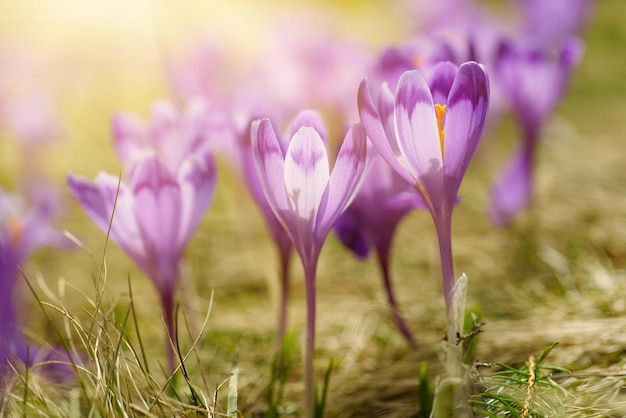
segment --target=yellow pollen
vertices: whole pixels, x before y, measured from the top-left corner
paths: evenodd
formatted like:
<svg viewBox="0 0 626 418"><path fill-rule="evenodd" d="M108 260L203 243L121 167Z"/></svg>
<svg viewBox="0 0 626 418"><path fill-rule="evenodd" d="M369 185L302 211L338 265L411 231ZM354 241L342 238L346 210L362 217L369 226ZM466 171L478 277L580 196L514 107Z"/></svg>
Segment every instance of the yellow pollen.
<svg viewBox="0 0 626 418"><path fill-rule="evenodd" d="M445 113L446 109L446 105L435 104L435 110L437 119L437 123L439 132L440 143L442 159L443 161L444 149L444 134L445 130L443 126L443 120Z"/></svg>

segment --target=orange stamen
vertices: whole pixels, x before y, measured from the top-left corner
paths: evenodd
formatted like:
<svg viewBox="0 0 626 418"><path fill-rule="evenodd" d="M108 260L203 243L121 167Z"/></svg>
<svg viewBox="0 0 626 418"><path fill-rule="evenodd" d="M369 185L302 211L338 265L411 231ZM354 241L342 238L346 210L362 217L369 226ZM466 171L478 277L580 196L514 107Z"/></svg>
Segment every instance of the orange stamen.
<svg viewBox="0 0 626 418"><path fill-rule="evenodd" d="M24 227L22 223L19 219L15 218L10 218L8 221L8 226L10 234L10 238L11 246L15 248L19 243Z"/></svg>
<svg viewBox="0 0 626 418"><path fill-rule="evenodd" d="M429 197L423 187L422 184L416 181L416 186L429 207L432 207L432 204Z"/></svg>
<svg viewBox="0 0 626 418"><path fill-rule="evenodd" d="M446 105L435 104L435 108L439 133L441 151L442 159L443 161L444 151L444 134L445 130L443 126L443 120L445 113L446 109Z"/></svg>
<svg viewBox="0 0 626 418"><path fill-rule="evenodd" d="M415 69L419 69L423 66L424 62L424 61L423 57L419 54L415 54L412 58L412 63Z"/></svg>

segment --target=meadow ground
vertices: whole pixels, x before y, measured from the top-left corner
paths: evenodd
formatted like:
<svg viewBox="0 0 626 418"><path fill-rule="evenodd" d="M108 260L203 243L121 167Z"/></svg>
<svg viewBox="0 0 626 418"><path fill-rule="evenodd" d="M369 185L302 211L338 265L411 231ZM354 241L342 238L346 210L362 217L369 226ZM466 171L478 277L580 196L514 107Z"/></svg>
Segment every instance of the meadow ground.
<svg viewBox="0 0 626 418"><path fill-rule="evenodd" d="M531 210L506 231L492 228L484 213L491 180L515 142L516 133L510 119L488 131L461 189L462 200L453 217L453 246L457 273L465 272L469 278L468 305L486 324L474 351L474 360L519 366L559 340L546 363L567 368L573 373L554 377L570 394L561 398L569 416L624 416L626 412L626 333L626 111L626 62L623 50L626 43L626 3L620 0L602 0L586 34L586 54L566 97L544 132L536 174L536 193ZM320 382L330 359L334 361L327 410L327 417L414 417L419 409L417 391L420 367L426 361L432 382L444 369L440 356L446 323L435 231L427 212L414 212L402 223L394 243L392 272L402 308L420 346L411 351L390 322L375 262L357 262L332 236L326 242L318 272L318 320L316 366ZM76 77L62 102L68 135L40 159L42 169L62 186L67 172L93 177L99 170L120 171L110 141L109 118L113 111L124 108L144 115L151 101L168 94L161 63L164 44L175 43L184 24L198 33L210 6L199 7L185 2L173 16L164 9L146 18L147 5L136 1L122 20L115 20L115 4L104 9L99 23L84 24L81 18L92 12L71 2L59 3L75 14L47 14L28 1L13 4L0 18L0 37L21 36L50 53L64 51ZM209 396L229 378L234 353L239 355L238 407L247 418L264 409L272 356L277 290L277 256L258 213L239 180L222 163L215 201L188 249L179 296L187 323L181 319L181 345L189 348L210 309L207 323L188 366L189 378ZM24 269L39 295L56 306L64 305L81 324L89 324L105 238L64 190L68 201L62 226L82 241L85 249L75 252L43 251ZM118 320L117 330L130 304L128 282L132 283L134 307L146 357L157 383L163 385L167 378L158 370L164 359L162 322L154 289L115 245L106 247L106 283L101 283L103 315ZM336 9L341 19L351 18L350 30L363 34L375 47L397 39L399 33L387 19L374 34L367 24L394 12L344 2ZM293 297L290 304L289 328L298 348L305 315L303 279L298 259L292 261ZM58 339L24 285L26 333L37 341ZM0 158L3 186L22 175L27 160L3 137ZM300 406L302 388L300 350L295 348L294 368L286 380L284 406L286 410ZM42 388L42 398L62 409L88 395L73 390L69 401ZM236 33L231 25L241 11L254 16L246 2L237 2L219 28ZM125 328L129 341L138 346L137 330L129 325ZM63 316L51 310L52 320L66 333ZM219 408L225 408L226 386L218 392ZM245 33L233 41L250 48ZM184 379L178 378L182 398L186 398ZM485 375L496 369L482 369Z"/></svg>

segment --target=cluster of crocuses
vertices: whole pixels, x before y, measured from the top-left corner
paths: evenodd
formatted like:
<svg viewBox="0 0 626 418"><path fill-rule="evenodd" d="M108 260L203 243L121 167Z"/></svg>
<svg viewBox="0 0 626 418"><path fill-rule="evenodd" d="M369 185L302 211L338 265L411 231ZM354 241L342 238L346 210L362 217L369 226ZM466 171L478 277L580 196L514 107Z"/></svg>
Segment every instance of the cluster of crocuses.
<svg viewBox="0 0 626 418"><path fill-rule="evenodd" d="M521 7L523 18L509 25L485 12L478 3L450 0L435 3L415 1L421 18L428 9L428 20L420 20L420 31L403 45L391 46L376 56L356 42L320 37L319 31L293 21L278 31L277 40L262 51L262 59L248 72L234 76L219 45L211 43L171 66L172 82L188 105L182 113L165 100L154 104L148 125L132 115L120 114L113 118L113 140L124 169L121 177L100 173L93 182L69 175L70 190L94 222L121 248L154 283L161 300L166 327L170 371L174 368L173 350L175 292L184 250L211 202L216 184L215 153L227 153L260 209L277 246L280 260L281 294L276 344L281 345L286 328L289 287L288 268L292 249L299 255L304 270L307 311L304 376L306 386L305 409L308 417L314 414L315 285L317 263L326 237L334 227L338 236L358 257L366 258L372 245L377 254L394 323L412 346L418 344L399 308L391 283L390 254L394 232L403 217L414 209L428 210L434 222L440 250L444 296L448 313L455 281L451 238L452 213L464 175L477 150L486 123L495 121L509 107L522 132L522 143L493 187L488 212L496 225L507 226L530 203L534 157L543 125L564 93L570 75L581 56L581 42L575 37L589 11L590 1L551 1L548 8L543 1L512 1L512 7ZM325 110L332 118L332 132L342 132L342 141L330 136L320 113L309 108ZM334 165L330 161L329 146L340 143ZM15 233L8 231L6 241L12 244ZM19 337L2 336L5 341L20 341ZM2 289L14 287L12 282L4 281ZM11 311L0 311L12 322ZM10 344L4 349L19 349Z"/></svg>

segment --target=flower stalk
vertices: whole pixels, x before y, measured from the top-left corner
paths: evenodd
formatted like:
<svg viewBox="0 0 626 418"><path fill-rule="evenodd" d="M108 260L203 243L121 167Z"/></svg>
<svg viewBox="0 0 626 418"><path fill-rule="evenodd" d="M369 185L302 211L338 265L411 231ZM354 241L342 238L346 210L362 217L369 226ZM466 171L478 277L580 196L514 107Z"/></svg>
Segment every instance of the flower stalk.
<svg viewBox="0 0 626 418"><path fill-rule="evenodd" d="M307 314L306 321L306 328L304 358L305 402L306 418L315 418L315 390L314 367L315 336L316 328L316 280L317 258L311 263L303 263L305 278L306 304L306 310Z"/></svg>

